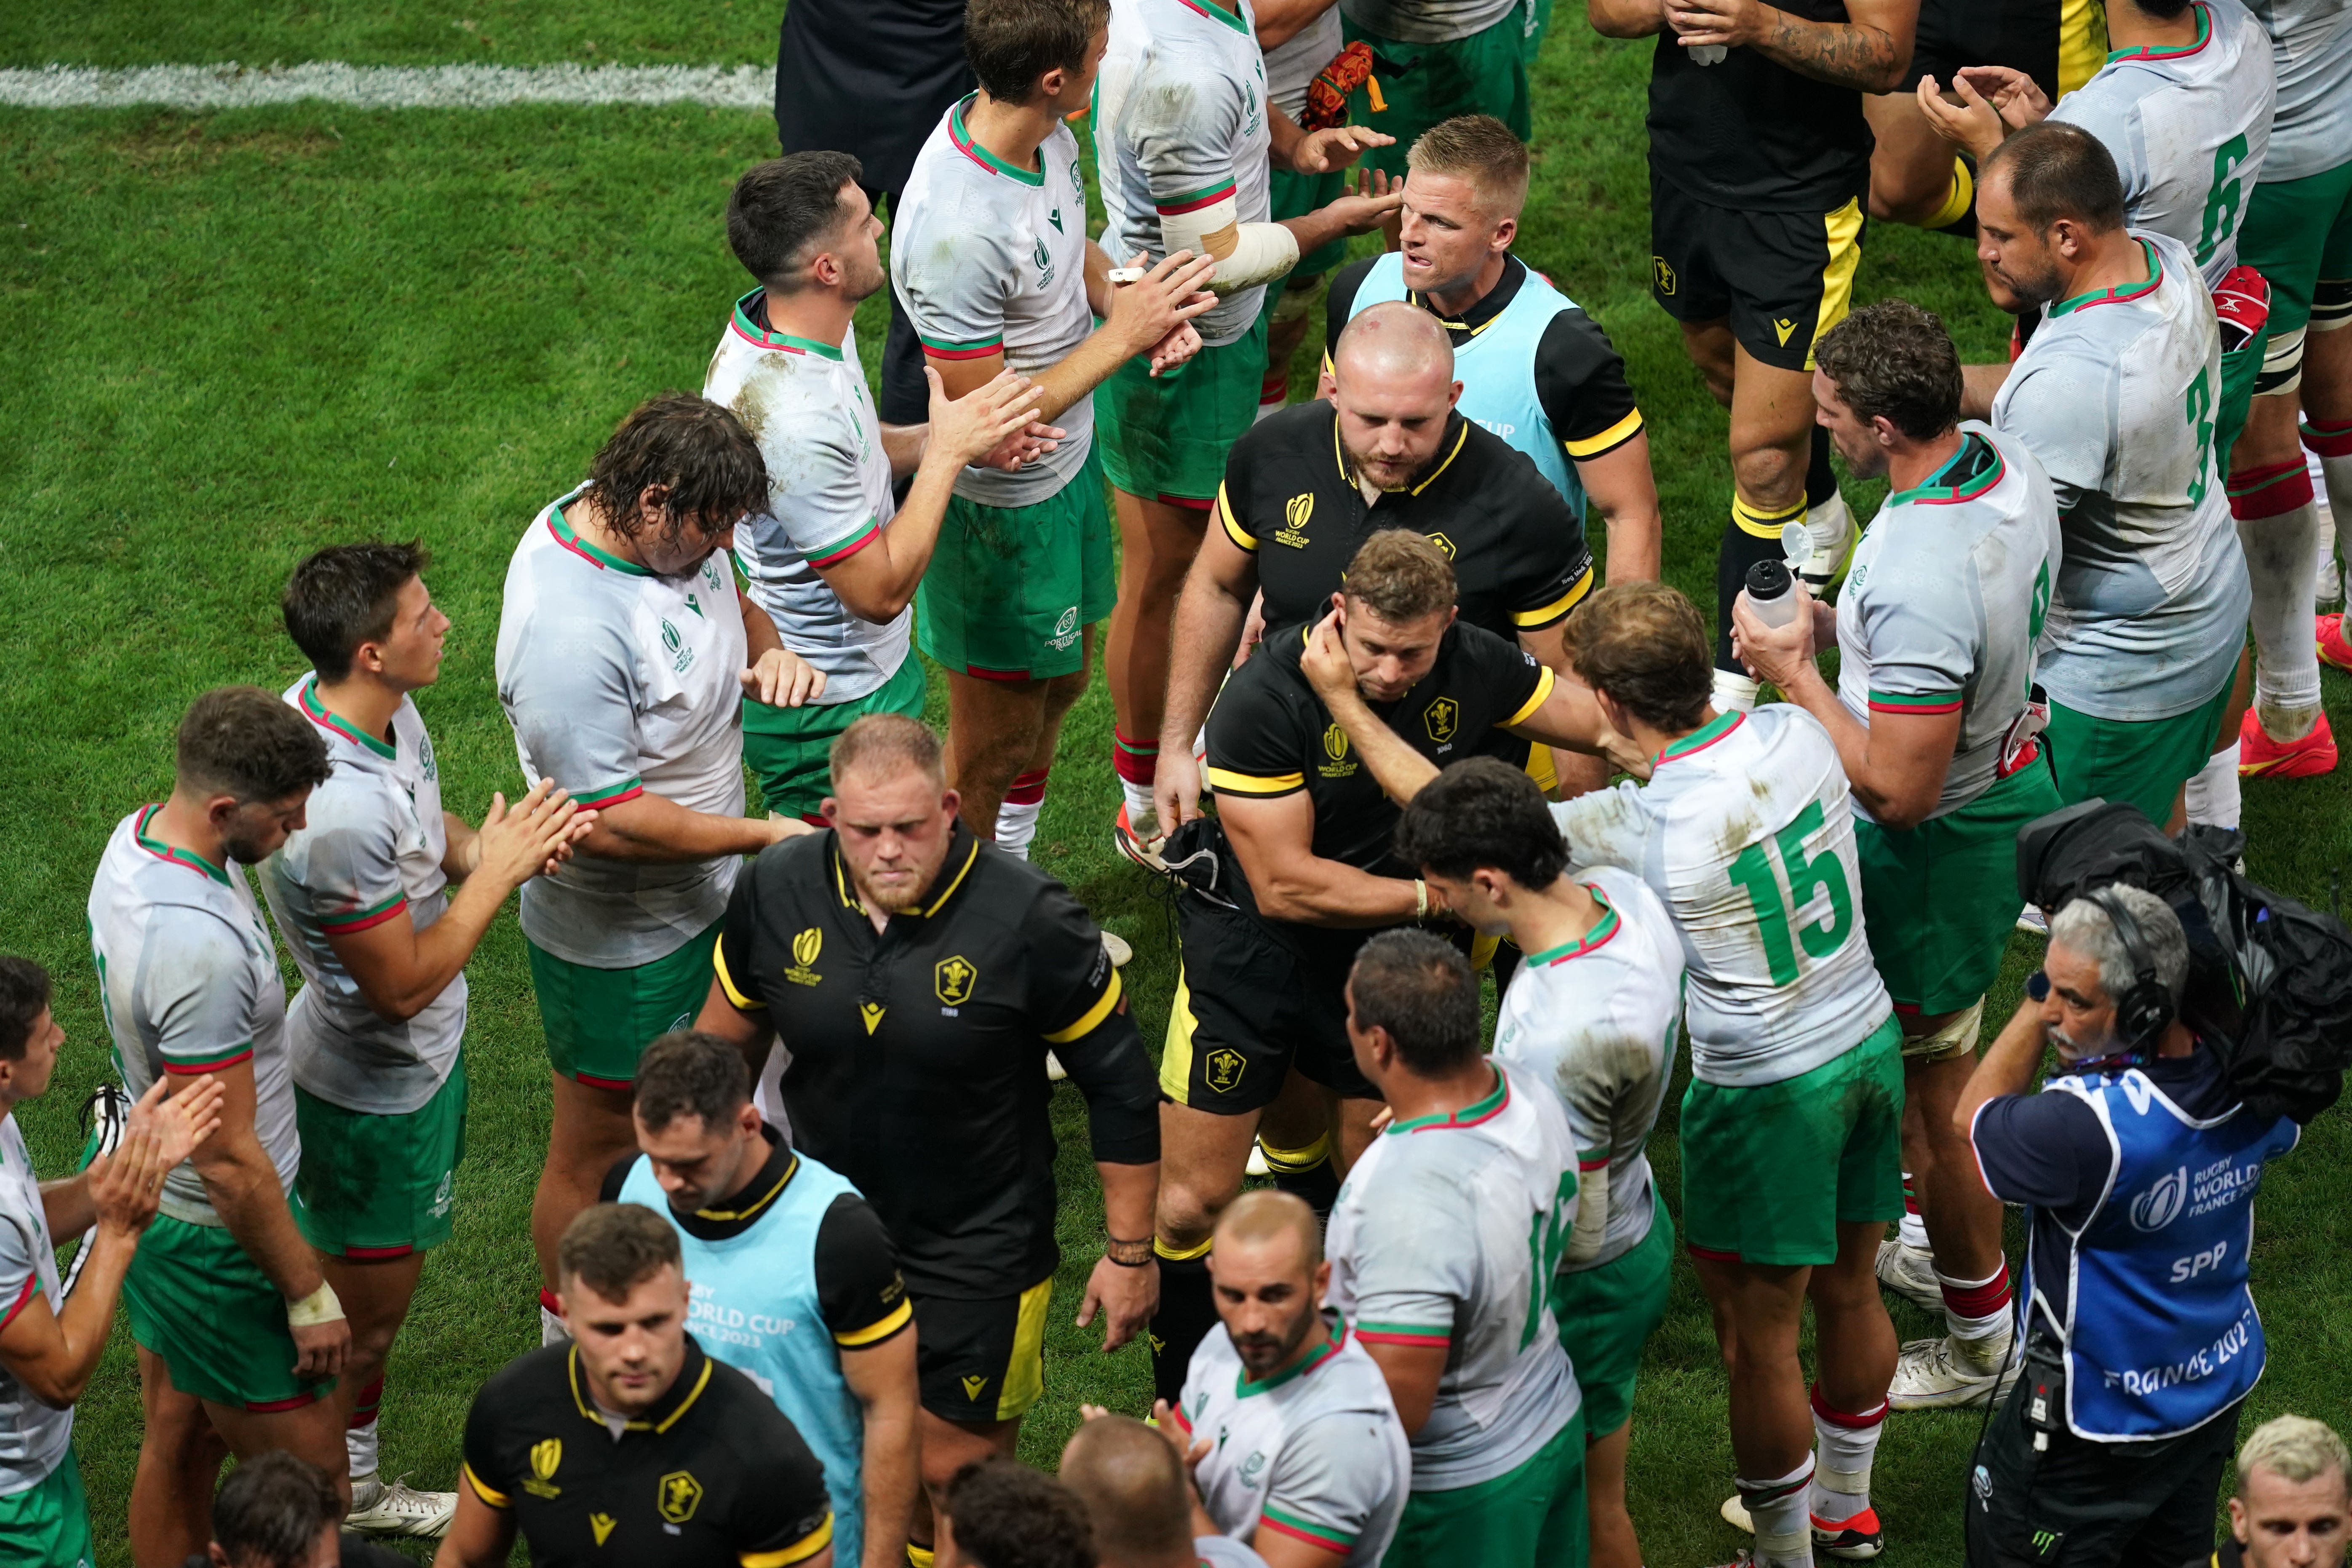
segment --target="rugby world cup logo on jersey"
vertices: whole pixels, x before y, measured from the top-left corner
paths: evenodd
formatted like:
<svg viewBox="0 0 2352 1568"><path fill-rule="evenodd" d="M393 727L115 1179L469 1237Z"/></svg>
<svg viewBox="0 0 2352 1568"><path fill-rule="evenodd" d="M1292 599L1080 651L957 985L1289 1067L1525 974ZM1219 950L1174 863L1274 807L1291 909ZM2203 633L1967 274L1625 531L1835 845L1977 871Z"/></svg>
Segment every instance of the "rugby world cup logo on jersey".
<svg viewBox="0 0 2352 1568"><path fill-rule="evenodd" d="M528 1453L531 1473L523 1482L525 1490L543 1499L551 1499L560 1494L561 1488L552 1484L551 1478L561 1464L562 1447L561 1439L551 1437L534 1444Z"/></svg>
<svg viewBox="0 0 2352 1568"><path fill-rule="evenodd" d="M2189 1184L2186 1166L2180 1166L2173 1173L2158 1177L2149 1187L2132 1201L2128 1212L2132 1226L2143 1232L2160 1231L2178 1218L2187 1200Z"/></svg>
<svg viewBox="0 0 2352 1568"><path fill-rule="evenodd" d="M685 645L681 635L676 626L665 616L661 623L661 635L664 647L672 657L674 673L682 674L691 667L697 656L695 648Z"/></svg>
<svg viewBox="0 0 2352 1568"><path fill-rule="evenodd" d="M1349 777L1357 773L1359 764L1349 757L1349 742L1345 731L1335 721L1328 726L1322 739L1322 748L1328 761L1318 768L1320 776L1329 779Z"/></svg>
<svg viewBox="0 0 2352 1568"><path fill-rule="evenodd" d="M1041 236L1033 240L1033 259L1040 273L1038 287L1042 289L1052 285L1055 273L1054 259Z"/></svg>
<svg viewBox="0 0 2352 1568"><path fill-rule="evenodd" d="M1309 542L1305 530L1314 511L1315 497L1311 491L1291 497L1286 503L1284 510L1284 526L1274 534L1276 542L1293 548L1303 548Z"/></svg>
<svg viewBox="0 0 2352 1568"><path fill-rule="evenodd" d="M791 983L804 985L815 985L822 978L812 967L821 951L823 937L820 928L812 926L803 930L793 938L791 947L794 963L783 971L784 976Z"/></svg>

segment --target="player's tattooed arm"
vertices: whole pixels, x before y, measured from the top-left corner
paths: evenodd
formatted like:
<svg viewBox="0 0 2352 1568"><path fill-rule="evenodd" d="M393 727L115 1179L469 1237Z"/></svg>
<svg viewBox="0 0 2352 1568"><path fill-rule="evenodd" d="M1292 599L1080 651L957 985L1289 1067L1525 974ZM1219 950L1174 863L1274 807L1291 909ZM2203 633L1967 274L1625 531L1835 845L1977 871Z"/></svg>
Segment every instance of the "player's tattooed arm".
<svg viewBox="0 0 2352 1568"><path fill-rule="evenodd" d="M1684 47L1750 47L1776 62L1817 80L1873 94L1891 91L1899 87L1911 58L1918 0L1850 0L1848 23L1814 23L1755 0L1667 0L1667 16Z"/></svg>

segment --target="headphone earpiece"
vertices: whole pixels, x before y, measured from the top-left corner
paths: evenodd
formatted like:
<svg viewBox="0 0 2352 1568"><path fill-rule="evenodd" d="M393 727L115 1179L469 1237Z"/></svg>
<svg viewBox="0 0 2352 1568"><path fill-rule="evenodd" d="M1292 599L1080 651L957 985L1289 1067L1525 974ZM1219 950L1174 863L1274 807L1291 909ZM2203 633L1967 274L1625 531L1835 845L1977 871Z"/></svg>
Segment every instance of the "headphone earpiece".
<svg viewBox="0 0 2352 1568"><path fill-rule="evenodd" d="M2104 887L2089 896L2106 914L2136 973L2132 984L2114 1000L2116 1034L2131 1050L2148 1048L2176 1018L2174 1000L2161 980L2143 942L2140 929L2122 900Z"/></svg>

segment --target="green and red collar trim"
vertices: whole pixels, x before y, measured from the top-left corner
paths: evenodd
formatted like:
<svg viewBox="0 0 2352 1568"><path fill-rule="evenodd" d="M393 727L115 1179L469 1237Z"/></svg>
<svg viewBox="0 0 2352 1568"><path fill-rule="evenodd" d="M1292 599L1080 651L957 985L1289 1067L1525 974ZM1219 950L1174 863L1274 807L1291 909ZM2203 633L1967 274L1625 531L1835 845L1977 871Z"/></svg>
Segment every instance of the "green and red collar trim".
<svg viewBox="0 0 2352 1568"><path fill-rule="evenodd" d="M1325 1344L1293 1365L1262 1381L1252 1382L1244 1370L1236 1373L1235 1394L1240 1397L1248 1397L1270 1392L1306 1376L1336 1359L1344 1350L1349 1330L1344 1318L1335 1312L1326 1315L1331 1332Z"/></svg>
<svg viewBox="0 0 2352 1568"><path fill-rule="evenodd" d="M1045 182L1043 168L1035 172L1025 171L999 158L970 135L964 121L965 110L977 96L976 92L967 96L951 107L948 123L950 138L954 146L966 156L991 172L1004 175L1030 187L1042 187Z"/></svg>
<svg viewBox="0 0 2352 1568"><path fill-rule="evenodd" d="M1442 1130L1462 1130L1480 1125L1500 1114L1509 1104L1510 1084L1507 1076L1500 1068L1495 1068L1496 1087L1484 1098L1446 1115L1432 1114L1393 1123L1386 1131L1387 1136Z"/></svg>
<svg viewBox="0 0 2352 1568"><path fill-rule="evenodd" d="M143 807L134 826L134 840L138 846L158 858L203 874L224 885L229 884L230 879L224 868L187 850L163 843L148 836L147 828L153 817L162 808L160 803Z"/></svg>
<svg viewBox="0 0 2352 1568"><path fill-rule="evenodd" d="M647 577L655 575L649 569L626 561L602 549L578 533L567 521L560 505L550 509L548 524L551 533L559 545L602 569L610 569L626 575Z"/></svg>
<svg viewBox="0 0 2352 1568"><path fill-rule="evenodd" d="M1725 738L1738 727L1743 721L1743 715L1737 710L1723 713L1699 729L1689 732L1663 750L1656 759L1657 765L1693 755Z"/></svg>
<svg viewBox="0 0 2352 1568"><path fill-rule="evenodd" d="M2192 4L2198 23L2195 40L2191 44L2166 47L2149 46L2136 49L2110 51L2106 57L2107 64L2127 60L2159 61L2185 58L2203 49L2210 40L2211 24L2210 9L2205 4Z"/></svg>
<svg viewBox="0 0 2352 1568"><path fill-rule="evenodd" d="M2161 257L2147 239L2138 240L2146 259L2149 276L2141 283L2116 286L2072 298L2049 307L2048 316L2053 319L2110 302L2127 302L2143 297L2154 291L2162 280Z"/></svg>
<svg viewBox="0 0 2352 1568"><path fill-rule="evenodd" d="M1177 0L1183 7L1222 24L1236 32L1247 35L1250 30L1235 11L1229 11L1214 4L1204 5L1199 0Z"/></svg>
<svg viewBox="0 0 2352 1568"><path fill-rule="evenodd" d="M839 346L777 331L759 324L750 312L752 302L762 296L763 290L755 289L738 300L730 327L737 335L761 348L789 353L811 354L837 363L844 359L843 350Z"/></svg>
<svg viewBox="0 0 2352 1568"><path fill-rule="evenodd" d="M1619 917L1598 885L1584 883L1586 889L1602 908L1602 917L1580 941L1561 944L1537 953L1528 955L1525 962L1531 964L1554 965L1590 953L1605 944L1617 934L1622 925Z"/></svg>
<svg viewBox="0 0 2352 1568"><path fill-rule="evenodd" d="M1966 433L1953 456L1923 483L1888 495L1885 505L1909 504L1937 505L1964 503L1980 498L1999 484L2005 476L2005 465L1998 448L1973 431Z"/></svg>
<svg viewBox="0 0 2352 1568"><path fill-rule="evenodd" d="M321 727L385 760L395 760L397 756L396 745L383 742L352 725L339 715L327 709L317 697L317 683L315 675L304 684L299 698L300 710Z"/></svg>

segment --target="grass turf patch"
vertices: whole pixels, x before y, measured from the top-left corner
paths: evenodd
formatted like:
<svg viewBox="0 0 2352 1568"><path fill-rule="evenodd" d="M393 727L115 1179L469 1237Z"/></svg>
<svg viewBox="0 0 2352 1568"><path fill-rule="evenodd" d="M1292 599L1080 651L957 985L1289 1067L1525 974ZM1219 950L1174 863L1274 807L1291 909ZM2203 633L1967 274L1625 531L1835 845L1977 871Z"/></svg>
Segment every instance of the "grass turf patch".
<svg viewBox="0 0 2352 1568"><path fill-rule="evenodd" d="M0 538L0 598L10 679L0 686L0 775L13 853L0 868L0 946L50 965L69 1040L56 1089L19 1116L45 1174L69 1167L79 1098L110 1074L81 924L91 868L114 821L169 788L170 731L194 692L231 679L282 688L301 668L275 608L288 570L310 548L368 535L424 538L438 559L429 582L455 623L441 685L422 696L452 807L477 820L492 790L520 787L490 661L505 560L536 508L576 481L603 435L642 396L697 384L740 280L719 224L730 181L775 145L762 117L688 108L377 113L316 106L198 116L143 110L0 113L0 491L16 498ZM1683 358L1677 329L1650 300L1642 106L1649 48L1596 39L1564 12L1537 75L1537 169L1519 252L1589 308L1622 348L1648 422L1667 520L1666 574L1707 605L1730 480L1722 417ZM517 929L499 923L471 967L474 1110L453 1243L432 1261L390 1370L383 1473L450 1485L465 1408L483 1377L537 1340L527 1208L546 1133L546 1070ZM365 63L761 61L773 47L773 12L633 3L228 6L206 1L158 16L117 4L0 18L0 59L14 65L332 58ZM2270 1179L2253 1264L2273 1363L2249 1414L2338 1411L2347 1397L2343 1121L2331 1115ZM1731 1477L1720 1367L1696 1281L1678 1268L1670 1317L1652 1344L1634 1417L1632 1506L1653 1562L1722 1561L1739 1541L1713 1513ZM1110 851L1109 705L1099 683L1071 717L1035 855L1138 952L1127 978L1144 1035L1156 1052L1173 982L1172 932L1152 887ZM1071 1321L1101 1227L1076 1096L1058 1095L1066 1250L1048 1349L1047 1396L1024 1433L1024 1458L1049 1465L1085 1400L1140 1412L1150 1383L1140 1346L1107 1359ZM1881 1449L1876 1494L1893 1550L1954 1562L1972 1413L1897 1416ZM2247 787L2252 874L2326 907L2345 853L2347 784L2341 776ZM1968 247L1941 237L1873 227L1858 284L1862 299L1901 293L1941 312L1971 360L2000 353L2008 322L1986 305ZM119 1329L78 1430L102 1563L118 1565L140 1418L128 1334ZM1680 1206L1671 1108L1653 1151L1669 1207ZM2020 938L1990 1011L2005 1018L2035 945ZM870 371L885 318L877 298L858 322ZM1303 394L1320 343L1319 323L1296 363ZM1866 515L1883 487L1854 483L1848 497ZM1936 1327L1898 1303L1906 1338ZM2326 695L2342 720L2347 688L2331 673Z"/></svg>

